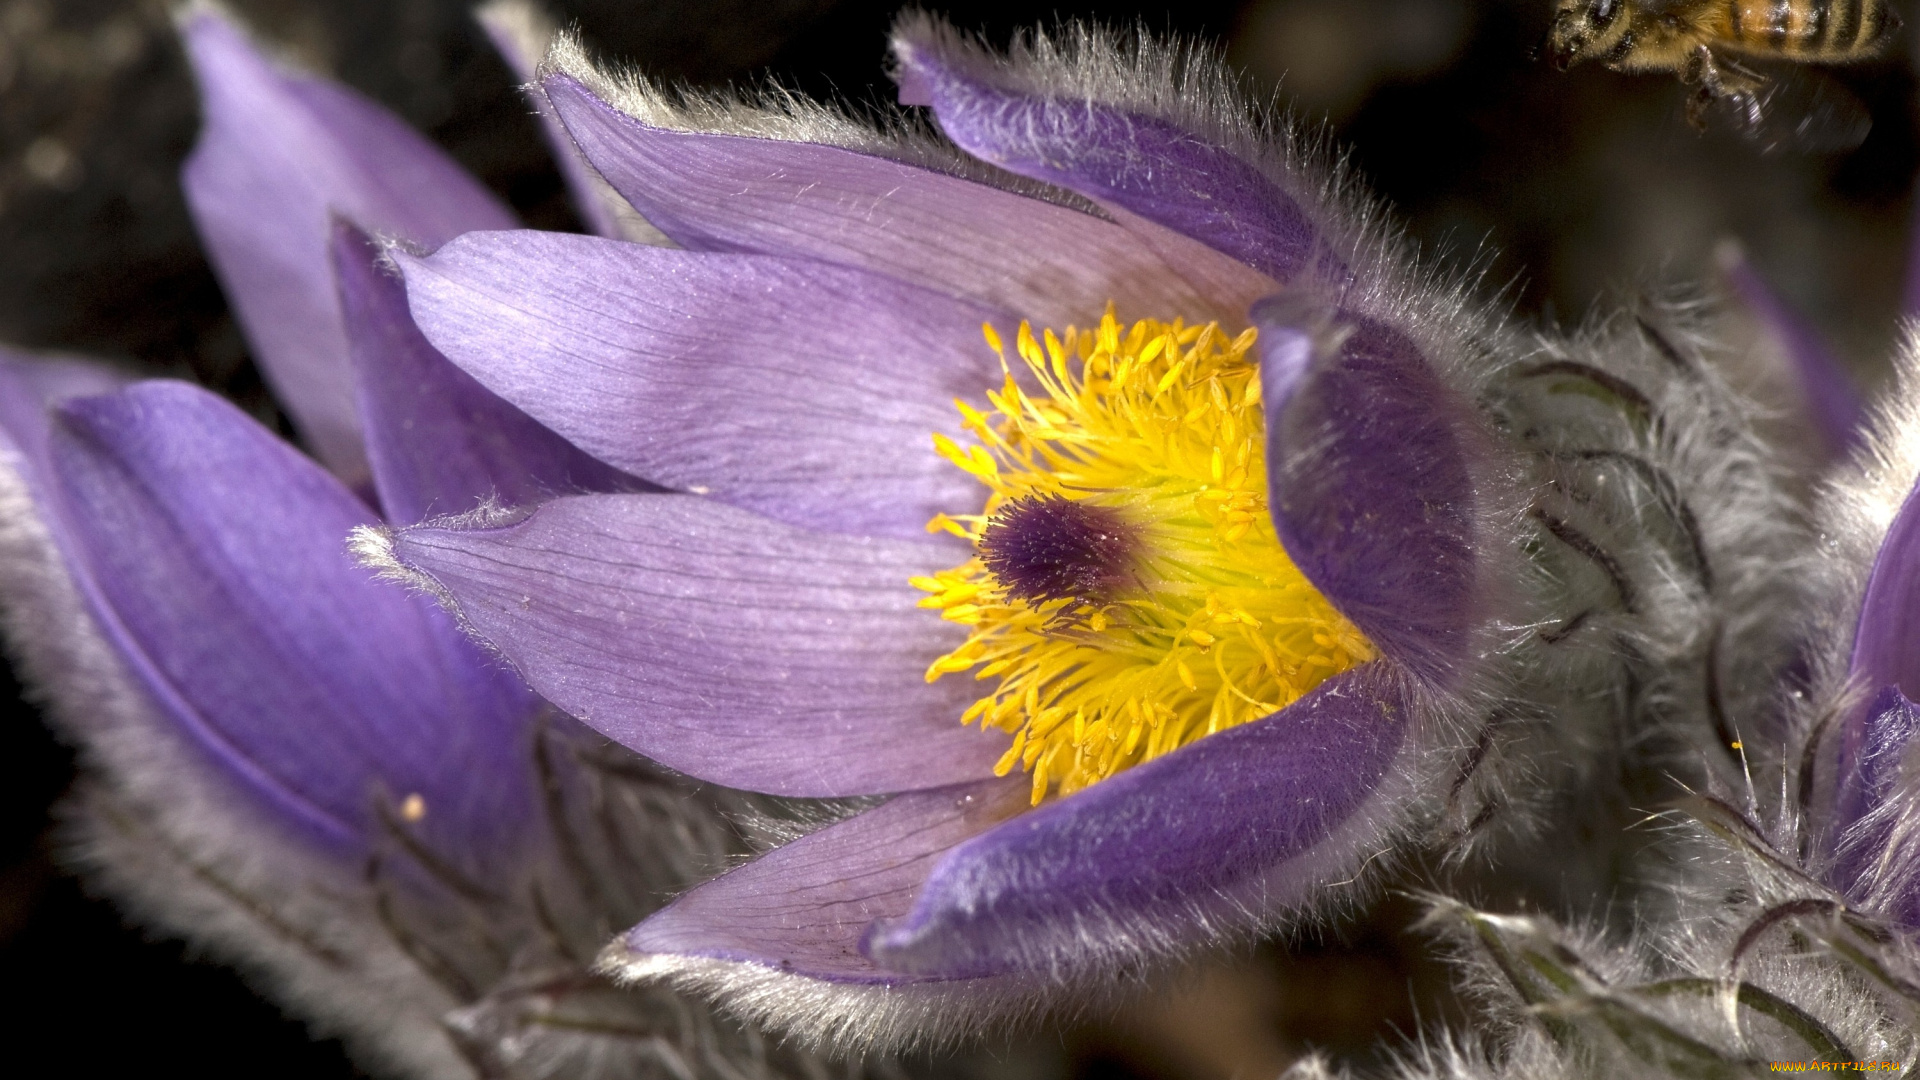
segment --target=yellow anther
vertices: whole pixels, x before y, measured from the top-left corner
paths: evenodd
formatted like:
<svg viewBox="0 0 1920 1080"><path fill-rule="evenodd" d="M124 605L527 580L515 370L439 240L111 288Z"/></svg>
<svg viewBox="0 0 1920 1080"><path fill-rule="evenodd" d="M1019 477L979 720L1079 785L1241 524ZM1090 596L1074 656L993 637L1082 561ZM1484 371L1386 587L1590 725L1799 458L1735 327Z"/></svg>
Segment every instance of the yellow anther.
<svg viewBox="0 0 1920 1080"><path fill-rule="evenodd" d="M982 330L987 346L996 354L1004 357L1004 348L1000 336L992 324L988 322L982 324Z"/></svg>
<svg viewBox="0 0 1920 1080"><path fill-rule="evenodd" d="M934 518L930 520L926 528L926 532L933 533L944 532L963 539L973 540L973 533L959 522L945 514L936 514Z"/></svg>
<svg viewBox="0 0 1920 1080"><path fill-rule="evenodd" d="M945 589L941 592L939 599L941 603L949 605L972 599L980 594L984 587L980 582L962 582Z"/></svg>
<svg viewBox="0 0 1920 1080"><path fill-rule="evenodd" d="M1030 367L1039 370L1044 368L1044 357L1038 343L1035 339L1029 322L1022 320L1016 338L1016 348L1019 355Z"/></svg>
<svg viewBox="0 0 1920 1080"><path fill-rule="evenodd" d="M1016 733L1012 744L1003 756L998 760L993 768L993 774L997 777L1003 777L1010 773L1015 764L1020 761L1026 742L1026 732L1023 730Z"/></svg>
<svg viewBox="0 0 1920 1080"><path fill-rule="evenodd" d="M1173 365L1160 379L1156 385L1155 390L1156 395L1161 394L1171 387L1179 377L1186 365L1186 361L1183 360Z"/></svg>
<svg viewBox="0 0 1920 1080"><path fill-rule="evenodd" d="M966 402L955 399L953 403L957 411L961 414L963 427L967 430L978 434L985 439L989 433L989 423L987 417Z"/></svg>

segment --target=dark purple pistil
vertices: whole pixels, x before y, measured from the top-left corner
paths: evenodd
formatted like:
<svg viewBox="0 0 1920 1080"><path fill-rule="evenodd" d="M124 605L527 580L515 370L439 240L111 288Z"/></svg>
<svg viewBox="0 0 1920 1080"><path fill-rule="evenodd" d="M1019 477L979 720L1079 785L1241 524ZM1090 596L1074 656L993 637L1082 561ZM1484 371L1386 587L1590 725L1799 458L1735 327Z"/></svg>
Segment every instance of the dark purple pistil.
<svg viewBox="0 0 1920 1080"><path fill-rule="evenodd" d="M1034 605L1067 598L1083 603L1100 601L1130 575L1129 564L1135 532L1115 510L1053 495L1018 498L1002 507L989 522L979 542L982 561L1011 597Z"/></svg>

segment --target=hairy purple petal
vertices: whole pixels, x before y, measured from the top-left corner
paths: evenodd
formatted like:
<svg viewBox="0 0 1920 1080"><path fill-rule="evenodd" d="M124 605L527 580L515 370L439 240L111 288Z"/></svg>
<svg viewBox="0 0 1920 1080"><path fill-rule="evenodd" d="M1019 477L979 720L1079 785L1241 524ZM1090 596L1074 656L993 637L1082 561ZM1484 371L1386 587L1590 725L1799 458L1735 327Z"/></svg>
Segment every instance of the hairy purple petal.
<svg viewBox="0 0 1920 1080"><path fill-rule="evenodd" d="M881 157L839 147L775 139L679 131L648 125L619 111L570 76L552 75L542 82L548 98L590 163L649 220L677 243L694 250L752 252L813 258L860 268L1004 309L1044 326L1090 325L1111 299L1125 312L1194 319L1238 316L1245 307L1189 281L1124 228L1072 209Z"/></svg>
<svg viewBox="0 0 1920 1080"><path fill-rule="evenodd" d="M1854 721L1842 730L1839 747L1842 766L1836 796L1835 829L1845 830L1870 812L1885 799L1899 775L1904 751L1920 727L1920 708L1896 687L1885 686L1857 707Z"/></svg>
<svg viewBox="0 0 1920 1080"><path fill-rule="evenodd" d="M1868 687L1896 687L1910 699L1920 698L1920 601L1920 488L1909 494L1891 524L1876 557L1863 598L1850 659L1850 679L1857 685Z"/></svg>
<svg viewBox="0 0 1920 1080"><path fill-rule="evenodd" d="M878 966L891 970L953 978L1027 971L1065 973L1137 954L1141 930L1185 944L1219 931L1221 922L1244 924L1278 907L1301 904L1335 875L1350 873L1358 863L1355 839L1335 836L1381 786L1408 730L1411 708L1379 666L1366 666L1334 677L1290 707L1260 721L1225 730L1035 810L954 849L933 870L921 895L905 918L877 923L862 946Z"/></svg>
<svg viewBox="0 0 1920 1080"><path fill-rule="evenodd" d="M377 252L365 234L343 221L335 226L333 253L368 454L380 502L389 521L408 524L435 515L466 512L487 498L512 506L573 492L634 490L645 485L578 450L567 441L494 394L451 363L422 336L409 315L405 287L395 274L377 265Z"/></svg>
<svg viewBox="0 0 1920 1080"><path fill-rule="evenodd" d="M283 70L258 53L238 27L204 6L186 17L180 29L202 89L202 134L182 173L187 200L219 276L268 380L323 462L352 485L367 479L347 347L328 252L332 216L345 216L366 230L432 246L471 229L514 227L512 214L442 152L382 109L344 86Z"/></svg>
<svg viewBox="0 0 1920 1080"><path fill-rule="evenodd" d="M1027 809L1030 783L1018 777L902 794L871 810L790 843L685 894L626 933L620 941L630 963L643 957L699 957L765 965L803 976L832 981L889 983L914 980L878 967L857 947L871 923L906 915L935 864L948 850Z"/></svg>
<svg viewBox="0 0 1920 1080"><path fill-rule="evenodd" d="M942 130L969 154L1014 173L1069 189L1106 206L1166 227L1224 253L1283 283L1325 258L1320 233L1298 201L1255 166L1234 153L1169 120L1084 97L1055 96L1024 86L1010 67L962 45L952 33L930 22L909 22L894 41L901 102L931 107Z"/></svg>
<svg viewBox="0 0 1920 1080"><path fill-rule="evenodd" d="M951 548L935 542L846 537L803 530L696 496L609 495L555 499L513 524L494 527L415 527L393 536L391 556L451 601L468 625L510 659L540 694L608 736L681 772L728 786L792 796L825 797L881 793L943 785L986 777L1008 739L958 724L971 690L948 679L930 686L923 677L929 664L964 638L962 630L914 607L919 594L907 582L950 563Z"/></svg>
<svg viewBox="0 0 1920 1080"><path fill-rule="evenodd" d="M1897 688L1889 685L1859 704L1841 732L1834 819L1828 825L1827 840L1836 858L1828 874L1833 883L1857 900L1867 893L1884 892L1887 878L1898 883L1891 898L1898 909L1886 913L1911 926L1920 925L1920 896L1905 879L1911 874L1912 840L1889 810L1899 809L1889 805L1903 785L1911 789L1913 780L1902 775L1916 735L1920 735L1920 707Z"/></svg>
<svg viewBox="0 0 1920 1080"><path fill-rule="evenodd" d="M1843 457L1855 447L1864 431L1865 403L1853 381L1814 328L1780 297L1736 248L1722 257L1721 266L1736 294L1785 351L1806 402L1807 414L1829 458Z"/></svg>
<svg viewBox="0 0 1920 1080"><path fill-rule="evenodd" d="M1447 683L1466 645L1476 600L1475 496L1464 427L1468 413L1407 337L1384 324L1361 318L1337 347L1278 299L1255 306L1268 434L1269 508L1279 537L1299 570L1389 657L1434 683Z"/></svg>
<svg viewBox="0 0 1920 1080"><path fill-rule="evenodd" d="M991 310L851 268L764 256L700 254L571 235L522 231L468 235L424 259L399 255L415 320L434 345L485 385L598 458L639 476L809 527L856 534L919 537L932 514L977 511L982 497L976 484L933 452L933 432L964 438L952 400L981 401L1003 376L979 329Z"/></svg>
<svg viewBox="0 0 1920 1080"><path fill-rule="evenodd" d="M505 669L473 647L433 604L375 581L345 555L345 533L372 520L365 506L342 485L225 402L185 383L151 382L63 406L53 426L51 456L74 544L69 553L96 617L142 687L210 765L299 834L341 854L362 853L382 841L375 803L420 794L426 811L417 833L451 860L479 871L492 854L505 858L533 812L525 762L530 695Z"/></svg>

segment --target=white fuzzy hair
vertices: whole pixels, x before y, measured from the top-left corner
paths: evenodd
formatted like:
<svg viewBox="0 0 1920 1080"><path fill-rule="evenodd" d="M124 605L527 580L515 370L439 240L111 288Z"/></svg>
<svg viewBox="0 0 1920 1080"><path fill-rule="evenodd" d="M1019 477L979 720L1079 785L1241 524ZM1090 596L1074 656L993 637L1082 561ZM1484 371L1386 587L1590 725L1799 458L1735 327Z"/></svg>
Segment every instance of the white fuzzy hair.
<svg viewBox="0 0 1920 1080"><path fill-rule="evenodd" d="M1759 794L1750 791L1735 801L1703 796L1670 817L1668 829L1686 856L1669 867L1661 884L1675 899L1664 916L1606 930L1542 918L1491 915L1451 900L1434 899L1431 920L1445 929L1470 992L1486 1018L1469 1041L1422 1047L1396 1074L1404 1080L1468 1080L1566 1076L1691 1077L1699 1070L1645 1052L1619 1035L1630 1029L1673 1047L1683 1039L1732 1061L1814 1061L1832 1057L1781 1020L1780 1002L1835 1040L1849 1060L1912 1063L1920 1048L1920 1001L1888 985L1920 976L1920 941L1898 927L1874 927L1810 874L1793 850L1791 823L1783 833L1747 813ZM1571 978L1555 989L1537 973L1549 965ZM1516 975L1537 988L1529 995L1518 991ZM1742 1000L1749 993L1770 996L1772 1003ZM1530 952L1534 968L1516 958Z"/></svg>
<svg viewBox="0 0 1920 1080"><path fill-rule="evenodd" d="M1874 403L1864 445L1826 486L1820 519L1823 545L1830 548L1857 574L1866 573L1893 519L1920 476L1920 322L1907 323L1894 359L1894 378L1884 394Z"/></svg>

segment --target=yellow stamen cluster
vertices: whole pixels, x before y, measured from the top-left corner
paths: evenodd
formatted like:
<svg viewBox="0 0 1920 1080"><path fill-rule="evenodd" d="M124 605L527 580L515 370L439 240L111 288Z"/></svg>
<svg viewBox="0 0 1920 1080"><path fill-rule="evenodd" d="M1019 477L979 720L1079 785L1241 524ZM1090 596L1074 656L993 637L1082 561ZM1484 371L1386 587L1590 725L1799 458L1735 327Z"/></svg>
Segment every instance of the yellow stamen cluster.
<svg viewBox="0 0 1920 1080"><path fill-rule="evenodd" d="M957 402L974 447L936 434L936 450L991 489L983 514L935 518L928 526L980 543L995 515L1016 500L1059 497L1112 509L1128 525L1137 549L1107 595L1029 601L1013 597L979 557L913 584L928 594L920 604L971 630L965 643L930 666L928 680L972 669L975 679L999 681L961 717L1016 733L996 772L1005 776L1017 763L1030 771L1035 805L1052 789L1064 795L1220 730L1272 714L1334 674L1374 657L1372 645L1305 580L1281 547L1267 513L1264 425L1257 368L1249 357L1256 330L1229 337L1217 326L1143 320L1123 328L1110 308L1095 329L1035 332L1022 322L1015 348L1035 393L1023 388L1010 370L985 413ZM986 342L1009 366L1001 338L988 324Z"/></svg>

